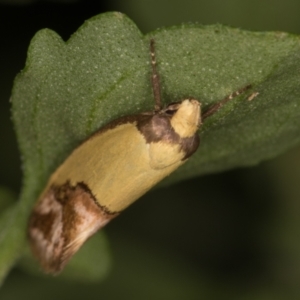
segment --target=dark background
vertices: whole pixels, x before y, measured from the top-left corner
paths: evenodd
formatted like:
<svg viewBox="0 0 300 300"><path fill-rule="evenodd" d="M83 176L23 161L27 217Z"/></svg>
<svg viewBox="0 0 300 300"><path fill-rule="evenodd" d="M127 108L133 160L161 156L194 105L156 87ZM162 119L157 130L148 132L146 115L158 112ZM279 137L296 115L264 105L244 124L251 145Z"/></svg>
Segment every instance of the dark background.
<svg viewBox="0 0 300 300"><path fill-rule="evenodd" d="M273 160L252 168L235 170L194 179L168 188L154 190L138 201L105 229L110 243L114 263L111 272L105 280L96 284L82 284L62 281L58 279L30 276L15 267L0 291L0 300L28 298L33 299L99 299L118 299L125 297L132 299L300 299L300 242L299 200L300 156L298 147ZM279 1L256 0L242 1L235 0L173 1L162 0L84 1L0 1L0 176L0 185L5 186L18 193L21 186L21 170L19 154L11 120L9 99L14 77L24 67L27 48L33 35L42 28L51 28L67 40L86 19L102 12L117 10L127 14L145 34L161 26L169 26L191 21L206 24L220 23L251 30L289 31L296 34L300 34L300 2L295 0Z"/></svg>

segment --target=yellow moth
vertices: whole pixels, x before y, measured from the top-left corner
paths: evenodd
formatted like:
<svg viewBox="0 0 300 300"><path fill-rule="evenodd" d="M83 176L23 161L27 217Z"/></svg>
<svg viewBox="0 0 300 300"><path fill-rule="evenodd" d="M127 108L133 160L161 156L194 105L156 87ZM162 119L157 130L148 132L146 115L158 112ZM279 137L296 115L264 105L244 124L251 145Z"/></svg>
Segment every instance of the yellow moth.
<svg viewBox="0 0 300 300"><path fill-rule="evenodd" d="M163 108L161 103L159 78L156 68L154 45L155 41L151 40L150 47L152 67L152 83L155 102L155 106L153 111L122 117L111 122L96 132L74 150L52 175L34 207L29 220L28 233L31 248L33 253L46 273L58 274L64 267L68 261L87 239L101 228L160 181L170 174L186 161L197 149L199 145L199 137L197 132L202 120L212 114L233 97L251 86L246 86L214 105L201 117L200 102L194 99L188 99L170 104Z"/></svg>

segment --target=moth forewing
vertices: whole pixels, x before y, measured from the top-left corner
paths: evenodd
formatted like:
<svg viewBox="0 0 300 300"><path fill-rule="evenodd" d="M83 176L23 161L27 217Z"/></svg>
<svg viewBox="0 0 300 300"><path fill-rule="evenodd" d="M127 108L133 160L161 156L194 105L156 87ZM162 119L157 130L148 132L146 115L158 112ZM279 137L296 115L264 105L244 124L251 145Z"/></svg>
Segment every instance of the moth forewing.
<svg viewBox="0 0 300 300"><path fill-rule="evenodd" d="M178 105L178 110L169 114L165 111L149 112L117 119L98 131L72 152L69 156L50 178L45 191L43 192L36 205L31 216L29 226L29 237L32 250L46 272L56 274L61 270L72 256L89 237L160 181L184 163L189 156L197 150L199 139L197 132L200 117L198 101L192 100L185 100ZM177 120L172 122L173 118Z"/></svg>

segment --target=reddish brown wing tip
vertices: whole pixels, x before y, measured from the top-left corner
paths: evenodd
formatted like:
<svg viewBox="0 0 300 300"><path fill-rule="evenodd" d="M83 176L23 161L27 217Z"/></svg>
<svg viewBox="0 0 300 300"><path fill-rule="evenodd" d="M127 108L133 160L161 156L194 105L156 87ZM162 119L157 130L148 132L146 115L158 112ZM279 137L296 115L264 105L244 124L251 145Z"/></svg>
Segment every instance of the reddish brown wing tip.
<svg viewBox="0 0 300 300"><path fill-rule="evenodd" d="M30 244L33 253L40 263L43 269L46 273L57 274L63 269L69 260L78 250L88 238L114 218L118 214L110 214L96 203L93 196L86 187L81 183L73 187L68 182L63 185L50 188L39 201L35 207L30 218L28 231Z"/></svg>

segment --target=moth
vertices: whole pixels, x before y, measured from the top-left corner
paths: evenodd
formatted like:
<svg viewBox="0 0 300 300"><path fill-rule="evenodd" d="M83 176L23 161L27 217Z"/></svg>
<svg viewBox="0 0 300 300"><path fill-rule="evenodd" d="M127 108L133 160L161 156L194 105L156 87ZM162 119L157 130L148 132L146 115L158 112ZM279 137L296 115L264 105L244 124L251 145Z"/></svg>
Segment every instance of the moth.
<svg viewBox="0 0 300 300"><path fill-rule="evenodd" d="M154 44L153 38L150 43L150 48L152 71L151 81L155 102L154 110L134 115L121 117L111 122L93 134L73 151L51 176L32 211L29 221L28 232L30 246L33 253L46 273L58 274L86 240L155 185L187 161L197 150L200 140L197 132L203 120L215 112L228 101L242 92L250 88L250 85L239 90L214 105L201 116L201 106L198 100L189 98L163 107L161 97L159 75L157 71Z"/></svg>

